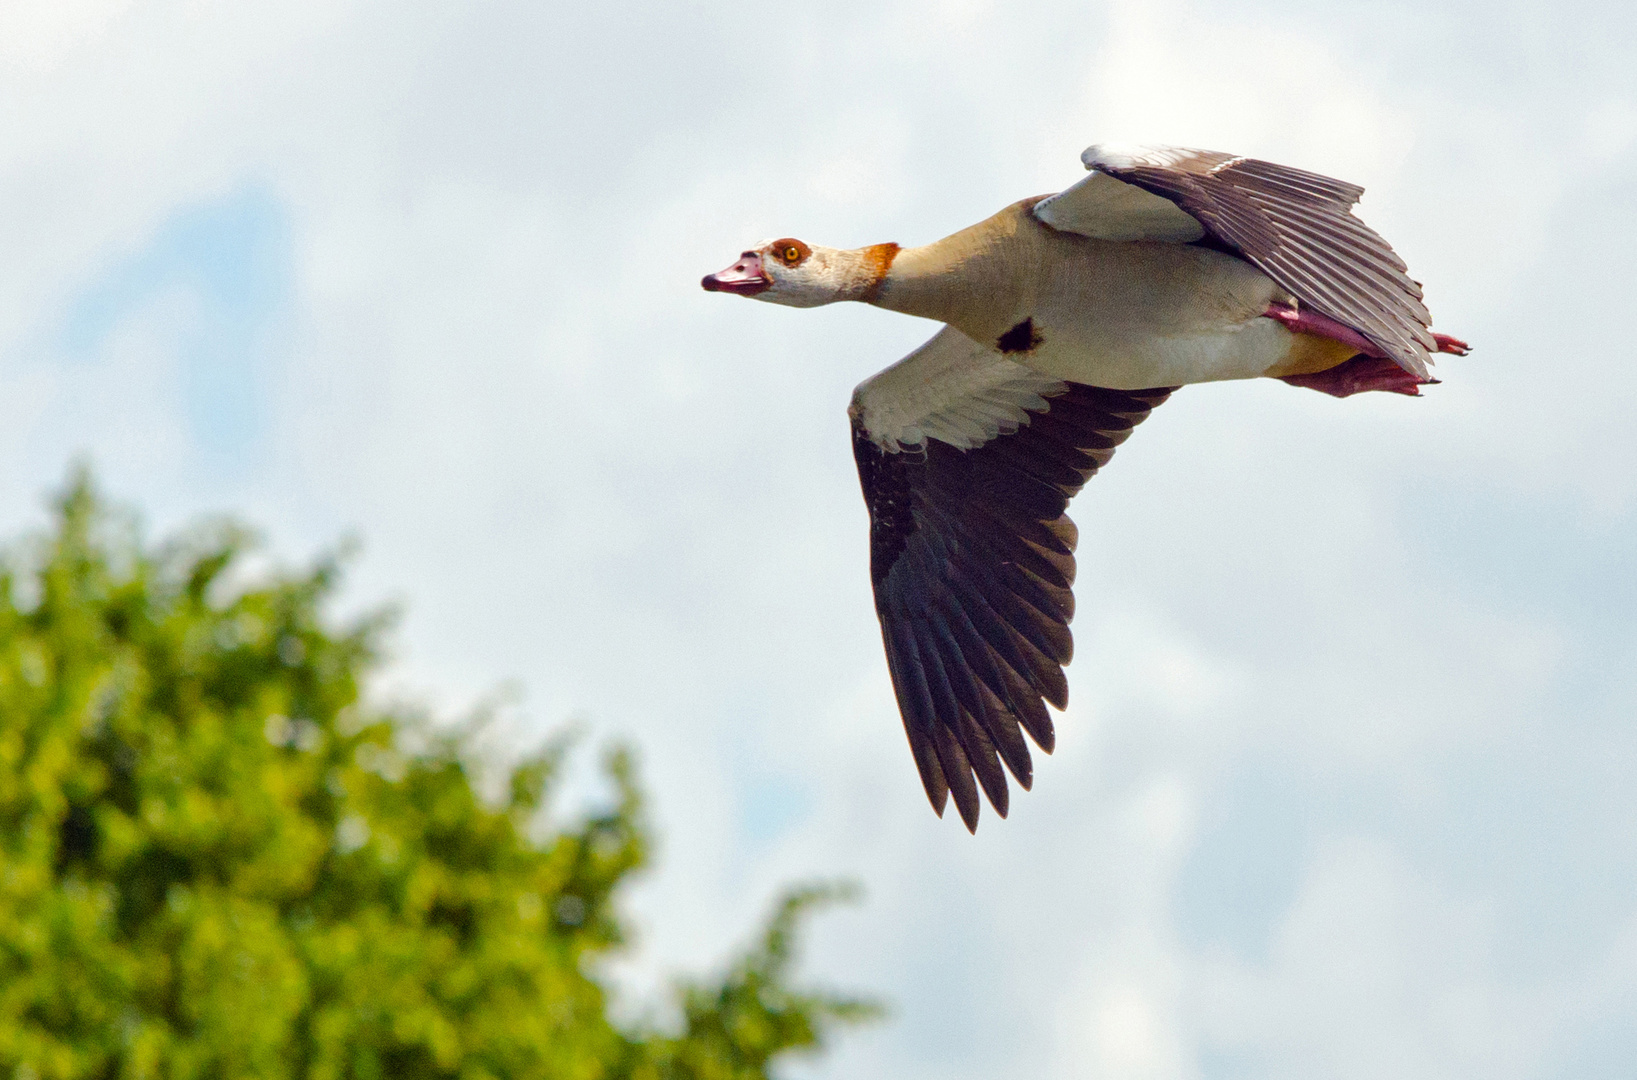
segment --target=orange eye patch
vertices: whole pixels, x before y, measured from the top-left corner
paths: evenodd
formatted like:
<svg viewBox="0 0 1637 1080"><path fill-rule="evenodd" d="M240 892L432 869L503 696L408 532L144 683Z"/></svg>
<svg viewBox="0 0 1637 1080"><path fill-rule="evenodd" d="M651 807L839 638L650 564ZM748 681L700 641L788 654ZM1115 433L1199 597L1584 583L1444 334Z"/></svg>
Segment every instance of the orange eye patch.
<svg viewBox="0 0 1637 1080"><path fill-rule="evenodd" d="M792 238L786 238L777 241L772 245L772 249L776 256L786 265L792 267L797 266L811 254L811 249L802 241Z"/></svg>

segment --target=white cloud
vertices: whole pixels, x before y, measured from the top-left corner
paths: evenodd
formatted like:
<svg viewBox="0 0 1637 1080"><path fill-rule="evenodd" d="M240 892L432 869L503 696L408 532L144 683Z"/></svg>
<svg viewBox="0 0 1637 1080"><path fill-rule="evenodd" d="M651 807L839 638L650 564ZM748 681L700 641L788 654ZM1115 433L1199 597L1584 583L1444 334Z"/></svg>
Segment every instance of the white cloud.
<svg viewBox="0 0 1637 1080"><path fill-rule="evenodd" d="M7 0L0 4L0 70L10 67L31 71L45 70L87 41L103 33L128 4L130 0Z"/></svg>
<svg viewBox="0 0 1637 1080"><path fill-rule="evenodd" d="M1448 895L1418 877L1380 842L1348 837L1320 852L1277 936L1269 964L1255 967L1224 958L1204 966L1197 986L1206 1044L1258 1075L1355 1077L1530 1076L1539 1068L1540 1030L1532 1002L1499 976L1493 923L1480 900Z"/></svg>
<svg viewBox="0 0 1637 1080"><path fill-rule="evenodd" d="M1097 140L1166 143L1209 148L1230 147L1235 151L1304 165L1317 171L1379 183L1391 181L1413 138L1415 118L1410 110L1397 107L1370 74L1370 66L1341 43L1315 34L1297 24L1216 11L1180 0L1114 0L1108 6L1108 35L1088 71L1089 108L1098 128Z"/></svg>

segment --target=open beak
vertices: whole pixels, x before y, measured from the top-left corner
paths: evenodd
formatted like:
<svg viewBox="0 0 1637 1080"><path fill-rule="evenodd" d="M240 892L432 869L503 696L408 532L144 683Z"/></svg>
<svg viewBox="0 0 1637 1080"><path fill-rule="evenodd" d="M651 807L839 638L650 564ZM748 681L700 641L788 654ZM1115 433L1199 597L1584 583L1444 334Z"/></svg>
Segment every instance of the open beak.
<svg viewBox="0 0 1637 1080"><path fill-rule="evenodd" d="M707 291L720 291L746 296L753 296L771 287L772 281L764 269L760 255L754 252L745 252L735 264L717 273L705 276L700 284Z"/></svg>

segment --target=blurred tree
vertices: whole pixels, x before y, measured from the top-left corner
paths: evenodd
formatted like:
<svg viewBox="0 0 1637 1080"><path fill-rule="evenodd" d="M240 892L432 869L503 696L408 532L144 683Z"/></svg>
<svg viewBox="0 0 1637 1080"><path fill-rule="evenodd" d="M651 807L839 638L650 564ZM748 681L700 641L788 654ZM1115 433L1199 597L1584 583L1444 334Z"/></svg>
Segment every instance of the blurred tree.
<svg viewBox="0 0 1637 1080"><path fill-rule="evenodd" d="M874 1003L790 986L790 948L800 914L836 890L798 890L781 903L762 939L717 982L679 985L680 1028L613 1022L596 962L621 944L625 932L614 902L622 882L644 862L649 840L629 755L615 751L606 766L618 798L610 809L546 828L544 806L565 749L558 744L510 768L503 798L483 799L469 736L439 732L401 710L374 710L359 695L378 654L381 618L337 629L324 610L337 582L333 560L304 575L271 573L252 583L242 565L248 534L224 524L149 550L129 521L107 511L81 473L57 502L54 531L31 549L14 550L0 573L0 1077L18 1078L500 1078L756 1080L789 1051L820 1049L836 1028L875 1016Z"/></svg>

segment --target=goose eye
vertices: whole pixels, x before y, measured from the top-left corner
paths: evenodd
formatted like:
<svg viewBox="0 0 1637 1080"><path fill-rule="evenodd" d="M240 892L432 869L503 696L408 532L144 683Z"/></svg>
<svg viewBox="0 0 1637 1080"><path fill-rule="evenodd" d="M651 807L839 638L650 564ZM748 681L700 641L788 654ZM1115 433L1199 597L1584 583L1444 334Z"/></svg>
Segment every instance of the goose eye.
<svg viewBox="0 0 1637 1080"><path fill-rule="evenodd" d="M809 247L798 239L791 237L785 237L771 242L767 249L771 255L791 268L801 264L811 253Z"/></svg>

